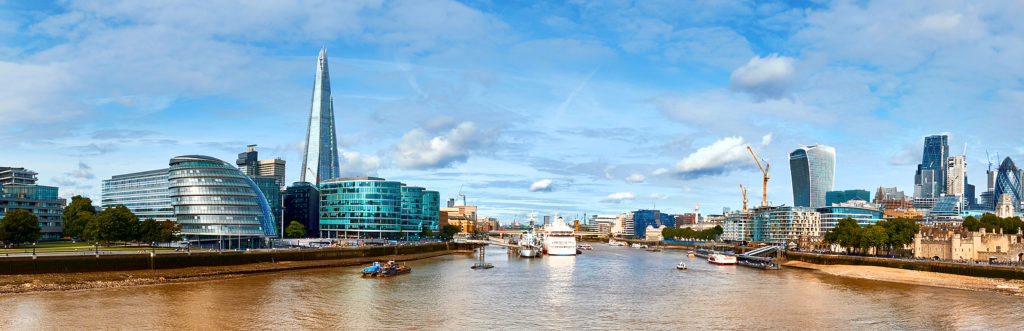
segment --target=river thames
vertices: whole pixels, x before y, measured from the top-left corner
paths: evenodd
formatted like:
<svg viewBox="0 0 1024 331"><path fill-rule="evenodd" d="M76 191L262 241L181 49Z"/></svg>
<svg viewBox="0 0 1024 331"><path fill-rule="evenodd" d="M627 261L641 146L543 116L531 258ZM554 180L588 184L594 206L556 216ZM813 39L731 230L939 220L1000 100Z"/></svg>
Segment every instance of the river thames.
<svg viewBox="0 0 1024 331"><path fill-rule="evenodd" d="M989 292L977 292L841 278L793 268L776 271L764 271L738 266L714 266L700 259L687 259L682 251L673 250L651 253L642 250L596 244L594 250L577 257L550 257L527 259L507 256L503 247L488 247L487 261L496 266L489 270L471 270L475 255L451 255L409 262L413 273L386 279L359 278L360 267L292 271L221 280L120 288L0 296L0 328L7 329L454 329L769 329L1015 329L1024 329L1024 298ZM676 263L686 260L689 270L675 270Z"/></svg>

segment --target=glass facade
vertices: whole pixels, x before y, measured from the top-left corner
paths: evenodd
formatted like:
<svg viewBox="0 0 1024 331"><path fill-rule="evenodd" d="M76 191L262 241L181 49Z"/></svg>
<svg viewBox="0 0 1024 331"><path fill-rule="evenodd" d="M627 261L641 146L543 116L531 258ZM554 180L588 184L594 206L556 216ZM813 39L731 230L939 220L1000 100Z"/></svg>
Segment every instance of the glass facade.
<svg viewBox="0 0 1024 331"><path fill-rule="evenodd" d="M170 196L168 177L168 168L113 176L109 179L102 182L101 209L123 205L137 215L140 221L150 218L160 221L167 220L176 220Z"/></svg>
<svg viewBox="0 0 1024 331"><path fill-rule="evenodd" d="M860 207L838 206L831 206L816 209L820 214L820 232L823 236L826 232L833 230L842 219L849 218L856 220L859 225L863 227L874 224L883 220L883 212L875 209Z"/></svg>
<svg viewBox="0 0 1024 331"><path fill-rule="evenodd" d="M392 239L401 237L414 240L418 238L424 227L439 232L439 192L429 191L421 187L407 186L399 182L373 177L349 177L329 180L320 185L320 208L319 227L322 237L335 238L381 238Z"/></svg>
<svg viewBox="0 0 1024 331"><path fill-rule="evenodd" d="M825 206L825 194L833 189L835 156L834 147L821 145L805 146L797 149L790 153L790 161L792 184L794 200L794 206L816 208Z"/></svg>
<svg viewBox="0 0 1024 331"><path fill-rule="evenodd" d="M998 201L1002 194L1009 194L1015 209L1019 209L1021 198L1020 179L1018 169L1010 158L1006 157L999 167L995 183L994 193L992 197L993 201L993 206L995 205L994 201Z"/></svg>
<svg viewBox="0 0 1024 331"><path fill-rule="evenodd" d="M439 192L426 190L423 193L421 214L423 218L423 225L434 232L435 234L439 234L440 231L439 226L439 213L440 203Z"/></svg>
<svg viewBox="0 0 1024 331"><path fill-rule="evenodd" d="M252 176L251 179L254 182L266 199L269 206L270 206L271 212L275 219L279 222L283 214L281 191L277 179L278 178L266 176Z"/></svg>
<svg viewBox="0 0 1024 331"><path fill-rule="evenodd" d="M178 223L182 225L182 233L188 240L225 240L233 236L249 238L275 236L277 232L274 216L266 198L257 185L238 169L227 163L218 159L206 156L191 155L172 158L168 174L169 194Z"/></svg>
<svg viewBox="0 0 1024 331"><path fill-rule="evenodd" d="M827 191L825 197L825 206L830 206L854 200L861 200L866 202L870 202L870 192L866 190L854 189L855 190L835 191Z"/></svg>
<svg viewBox="0 0 1024 331"><path fill-rule="evenodd" d="M0 219L10 211L18 209L25 210L38 217L38 221L41 228L41 240L57 240L61 238L62 232L62 212L65 204L65 200L58 198L58 188L31 184L16 184L12 180L11 183L0 185Z"/></svg>
<svg viewBox="0 0 1024 331"><path fill-rule="evenodd" d="M646 238L646 230L647 226L659 227L663 225L667 227L675 227L675 219L671 214L662 213L658 210L637 210L632 213L633 227L633 235L637 238Z"/></svg>
<svg viewBox="0 0 1024 331"><path fill-rule="evenodd" d="M946 176L946 164L949 152L948 149L948 136L944 135L934 135L925 137L922 160L919 169L919 175L915 178L920 187L920 191L918 197L929 198L937 198L945 192Z"/></svg>
<svg viewBox="0 0 1024 331"><path fill-rule="evenodd" d="M283 195L285 228L293 221L303 224L309 237L313 237L318 236L320 226L319 223L319 192L316 186L306 182L297 182L287 188Z"/></svg>
<svg viewBox="0 0 1024 331"><path fill-rule="evenodd" d="M754 240L765 242L780 244L786 244L797 241L800 236L816 237L821 235L821 214L813 209L801 207L780 207L773 210L766 212L760 214L758 218L761 224L762 229L758 231L758 236Z"/></svg>
<svg viewBox="0 0 1024 331"><path fill-rule="evenodd" d="M322 237L335 238L396 238L398 232L402 231L402 200L401 183L374 177L350 177L327 180L320 185L320 229Z"/></svg>
<svg viewBox="0 0 1024 331"><path fill-rule="evenodd" d="M333 101L331 95L329 73L326 50L322 49L319 54L311 105L300 181L307 182L321 182L340 177L339 156L336 141Z"/></svg>

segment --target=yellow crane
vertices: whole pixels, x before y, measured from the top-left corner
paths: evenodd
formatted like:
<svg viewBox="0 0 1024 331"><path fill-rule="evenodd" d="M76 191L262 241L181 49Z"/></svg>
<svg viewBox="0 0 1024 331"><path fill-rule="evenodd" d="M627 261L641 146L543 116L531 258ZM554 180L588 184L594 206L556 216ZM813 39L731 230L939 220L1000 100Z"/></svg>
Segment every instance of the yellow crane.
<svg viewBox="0 0 1024 331"><path fill-rule="evenodd" d="M763 197L761 206L763 207L768 206L767 199L767 184L770 177L768 171L771 165L766 162L764 166L762 167L760 162L750 146L748 144L747 148L750 153L754 159L759 168L763 174Z"/></svg>
<svg viewBox="0 0 1024 331"><path fill-rule="evenodd" d="M744 188L742 184L740 184L740 187L743 199L743 203L742 212L747 212L747 205L748 199L747 201L746 191Z"/></svg>

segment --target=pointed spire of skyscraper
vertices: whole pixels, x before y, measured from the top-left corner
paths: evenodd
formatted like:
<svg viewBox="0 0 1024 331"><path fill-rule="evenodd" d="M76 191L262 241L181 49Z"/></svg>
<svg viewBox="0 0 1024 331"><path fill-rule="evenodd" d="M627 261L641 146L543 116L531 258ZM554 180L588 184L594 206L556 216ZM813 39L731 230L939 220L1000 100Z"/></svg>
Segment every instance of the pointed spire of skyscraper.
<svg viewBox="0 0 1024 331"><path fill-rule="evenodd" d="M322 47L319 53L318 62L314 83L303 161L301 172L300 181L318 184L322 181L340 177L339 160L336 139L333 103L330 87L329 73L326 52L326 48Z"/></svg>

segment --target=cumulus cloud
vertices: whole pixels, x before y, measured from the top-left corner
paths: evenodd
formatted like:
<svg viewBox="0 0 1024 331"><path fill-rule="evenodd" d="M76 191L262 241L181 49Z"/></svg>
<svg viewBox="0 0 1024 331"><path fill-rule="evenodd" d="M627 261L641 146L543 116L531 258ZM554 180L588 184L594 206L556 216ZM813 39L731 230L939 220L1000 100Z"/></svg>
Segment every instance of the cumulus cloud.
<svg viewBox="0 0 1024 331"><path fill-rule="evenodd" d="M624 201L634 200L636 196L632 193L628 192L621 192L615 193L610 194L601 200L601 202L612 203L620 203Z"/></svg>
<svg viewBox="0 0 1024 331"><path fill-rule="evenodd" d="M658 168L652 172L652 175L658 176L669 172L669 170L665 168Z"/></svg>
<svg viewBox="0 0 1024 331"><path fill-rule="evenodd" d="M543 179L535 182L530 185L529 190L531 192L548 192L552 191L552 179Z"/></svg>
<svg viewBox="0 0 1024 331"><path fill-rule="evenodd" d="M379 157L368 155L362 155L357 152L342 151L339 160L340 165L339 166L340 172L345 176L375 176L380 167L381 161Z"/></svg>
<svg viewBox="0 0 1024 331"><path fill-rule="evenodd" d="M751 157L743 137L735 136L720 139L710 145L702 147L679 162L671 169L674 174L687 178L693 178L705 176L722 174L733 169L750 165ZM762 143L769 143L772 135L768 134L762 137Z"/></svg>
<svg viewBox="0 0 1024 331"><path fill-rule="evenodd" d="M749 62L733 71L730 77L730 87L736 90L748 93L762 100L782 98L788 96L790 88L795 80L796 72L793 58L772 54L766 57L754 56Z"/></svg>
<svg viewBox="0 0 1024 331"><path fill-rule="evenodd" d="M424 169L443 168L457 162L465 162L471 153L492 143L494 133L479 130L473 122L463 122L442 136L430 137L423 129L415 129L405 134L395 148L393 156L398 166L403 169Z"/></svg>
<svg viewBox="0 0 1024 331"><path fill-rule="evenodd" d="M644 175L637 173L635 173L625 178L625 181L631 183L639 183L645 181L646 177Z"/></svg>

